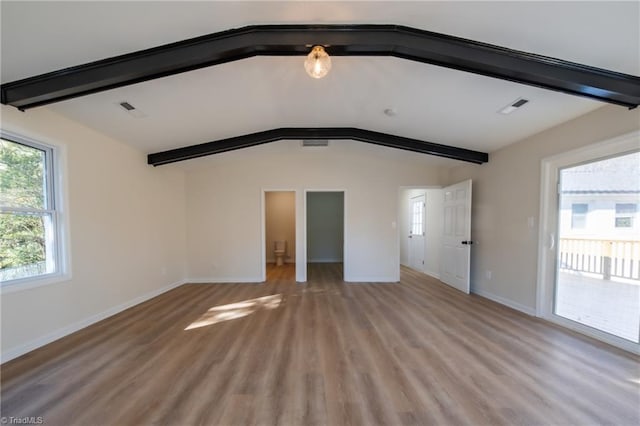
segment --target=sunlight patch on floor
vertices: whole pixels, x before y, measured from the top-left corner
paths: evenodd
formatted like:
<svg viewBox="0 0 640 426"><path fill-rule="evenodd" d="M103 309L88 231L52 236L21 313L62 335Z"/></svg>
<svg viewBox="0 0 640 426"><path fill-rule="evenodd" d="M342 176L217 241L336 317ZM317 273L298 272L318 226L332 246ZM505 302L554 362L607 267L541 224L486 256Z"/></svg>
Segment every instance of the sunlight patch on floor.
<svg viewBox="0 0 640 426"><path fill-rule="evenodd" d="M245 317L261 309L265 309L270 310L275 309L282 303L282 294L279 294L250 299L240 302L217 306L211 308L195 321L183 330L189 330L216 324L222 322Z"/></svg>

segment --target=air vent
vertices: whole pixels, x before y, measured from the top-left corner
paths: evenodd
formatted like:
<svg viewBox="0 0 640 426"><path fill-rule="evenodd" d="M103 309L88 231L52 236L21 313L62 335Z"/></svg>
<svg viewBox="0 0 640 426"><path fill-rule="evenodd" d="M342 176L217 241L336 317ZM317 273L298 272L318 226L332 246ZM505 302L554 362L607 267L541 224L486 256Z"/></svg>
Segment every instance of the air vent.
<svg viewBox="0 0 640 426"><path fill-rule="evenodd" d="M303 140L302 142L302 146L305 147L327 147L329 141L325 139L314 139L310 140Z"/></svg>
<svg viewBox="0 0 640 426"><path fill-rule="evenodd" d="M135 109L130 103L126 102L121 102L120 105L121 106L126 110L129 111L131 111Z"/></svg>
<svg viewBox="0 0 640 426"><path fill-rule="evenodd" d="M524 105L529 102L529 100L521 98L519 98L514 101L499 111L499 113L506 115L511 113L513 112Z"/></svg>
<svg viewBox="0 0 640 426"><path fill-rule="evenodd" d="M124 101L117 104L121 107L128 113L134 117L137 118L142 118L147 117L145 113L138 109L128 102Z"/></svg>

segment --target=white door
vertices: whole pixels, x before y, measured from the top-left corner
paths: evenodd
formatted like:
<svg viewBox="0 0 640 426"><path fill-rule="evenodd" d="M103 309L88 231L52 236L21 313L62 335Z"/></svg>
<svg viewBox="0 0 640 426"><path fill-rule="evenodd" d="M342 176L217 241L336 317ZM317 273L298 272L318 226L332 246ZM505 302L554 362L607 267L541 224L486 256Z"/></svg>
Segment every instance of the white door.
<svg viewBox="0 0 640 426"><path fill-rule="evenodd" d="M410 216L409 222L410 226L408 238L409 238L409 267L420 272L424 272L425 231L425 195L421 195L412 198L409 200L410 204L409 208Z"/></svg>
<svg viewBox="0 0 640 426"><path fill-rule="evenodd" d="M470 290L470 268L471 234L471 210L472 180L466 180L443 189L444 195L444 219L442 265L441 280L447 284L468 294Z"/></svg>

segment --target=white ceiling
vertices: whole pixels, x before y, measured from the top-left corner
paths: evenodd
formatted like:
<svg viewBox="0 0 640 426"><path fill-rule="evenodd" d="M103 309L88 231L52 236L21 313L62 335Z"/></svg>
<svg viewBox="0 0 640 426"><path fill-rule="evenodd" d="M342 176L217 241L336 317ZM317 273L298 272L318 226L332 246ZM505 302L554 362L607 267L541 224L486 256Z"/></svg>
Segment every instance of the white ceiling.
<svg viewBox="0 0 640 426"><path fill-rule="evenodd" d="M330 75L318 81L305 75L301 57L255 57L56 103L48 108L149 153L279 127L356 127L489 152L605 105L595 101L500 80L389 57L364 58L335 57ZM2 83L92 61L201 35L252 24L295 23L392 23L458 36L640 76L640 2L630 2L290 2L2 2ZM511 115L504 116L496 112L520 96L532 101ZM146 114L142 119L130 116L117 105L126 100ZM386 108L397 110L395 118L383 115Z"/></svg>

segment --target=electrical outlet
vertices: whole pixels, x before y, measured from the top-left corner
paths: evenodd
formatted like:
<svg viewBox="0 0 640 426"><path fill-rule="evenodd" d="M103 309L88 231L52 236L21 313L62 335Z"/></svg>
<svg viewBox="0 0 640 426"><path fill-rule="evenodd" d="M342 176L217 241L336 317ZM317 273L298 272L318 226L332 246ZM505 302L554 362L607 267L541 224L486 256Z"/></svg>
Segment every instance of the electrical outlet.
<svg viewBox="0 0 640 426"><path fill-rule="evenodd" d="M492 278L492 271L488 270L485 271L485 276L487 280L491 280Z"/></svg>

